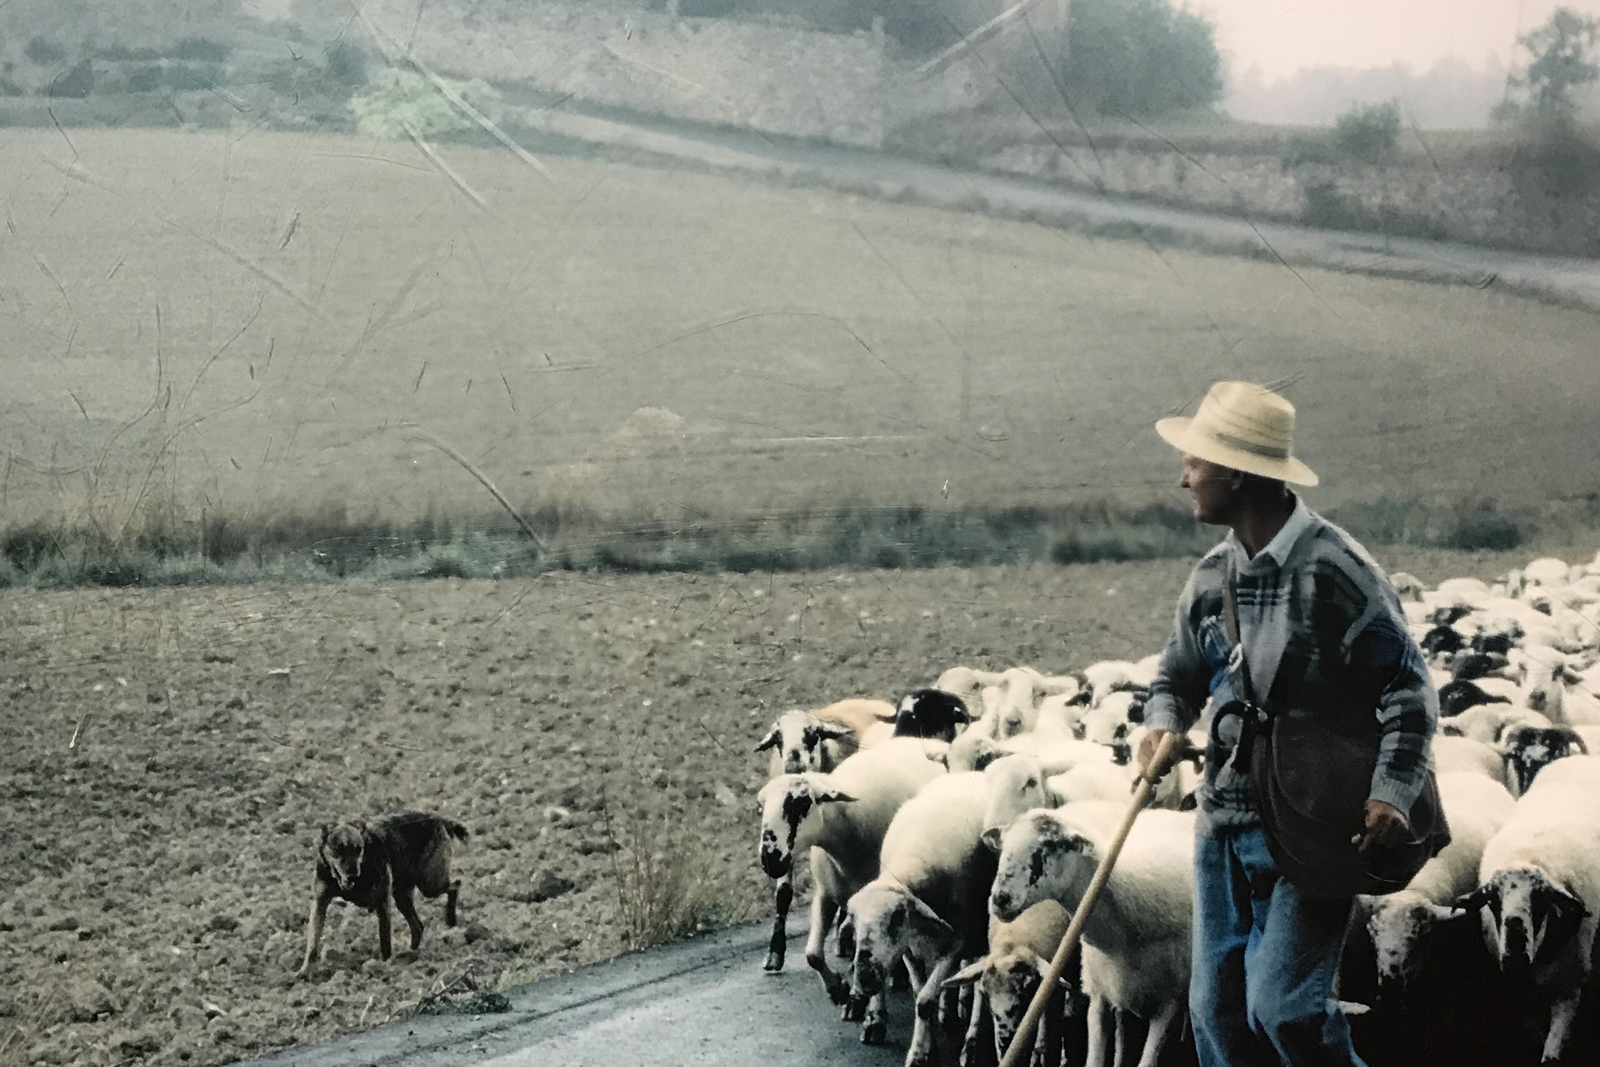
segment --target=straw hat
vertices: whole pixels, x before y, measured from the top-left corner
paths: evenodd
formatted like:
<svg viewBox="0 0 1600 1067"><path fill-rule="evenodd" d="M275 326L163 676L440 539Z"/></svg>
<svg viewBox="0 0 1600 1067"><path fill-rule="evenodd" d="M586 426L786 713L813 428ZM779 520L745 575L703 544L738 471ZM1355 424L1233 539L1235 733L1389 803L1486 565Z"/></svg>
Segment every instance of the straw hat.
<svg viewBox="0 0 1600 1067"><path fill-rule="evenodd" d="M1316 486L1319 477L1291 454L1296 411L1290 402L1259 384L1234 381L1217 382L1206 395L1194 417L1166 418L1156 424L1157 433L1168 443L1183 452L1226 467L1303 486Z"/></svg>

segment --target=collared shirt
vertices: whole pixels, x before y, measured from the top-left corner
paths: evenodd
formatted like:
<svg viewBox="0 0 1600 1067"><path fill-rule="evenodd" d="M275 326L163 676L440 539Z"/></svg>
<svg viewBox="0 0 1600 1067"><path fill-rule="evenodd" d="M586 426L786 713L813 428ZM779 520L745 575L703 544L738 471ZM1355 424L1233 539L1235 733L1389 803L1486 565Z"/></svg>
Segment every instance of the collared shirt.
<svg viewBox="0 0 1600 1067"><path fill-rule="evenodd" d="M1437 722L1438 702L1421 652L1408 632L1397 592L1364 548L1341 529L1312 512L1297 498L1291 518L1266 547L1252 558L1232 532L1201 560L1186 584L1145 710L1146 726L1187 731L1206 711L1238 698L1227 668L1231 647L1222 618L1223 586L1232 563L1239 630L1255 702L1334 715L1375 714L1381 734L1379 758L1368 795L1407 812L1422 789L1428 764L1428 745ZM1208 750L1206 780L1198 794L1202 832L1255 824L1247 775L1228 758L1238 737L1238 719L1230 717L1219 726Z"/></svg>

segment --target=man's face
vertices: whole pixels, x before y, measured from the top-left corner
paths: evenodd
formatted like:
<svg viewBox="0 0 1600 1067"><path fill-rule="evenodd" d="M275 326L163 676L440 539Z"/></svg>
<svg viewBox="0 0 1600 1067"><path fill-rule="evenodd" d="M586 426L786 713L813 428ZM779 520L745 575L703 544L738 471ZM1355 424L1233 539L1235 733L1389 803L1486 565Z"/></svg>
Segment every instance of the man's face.
<svg viewBox="0 0 1600 1067"><path fill-rule="evenodd" d="M1195 519L1200 522L1213 525L1226 525L1232 520L1238 488L1234 485L1235 471L1194 456L1185 454L1179 486L1190 491Z"/></svg>

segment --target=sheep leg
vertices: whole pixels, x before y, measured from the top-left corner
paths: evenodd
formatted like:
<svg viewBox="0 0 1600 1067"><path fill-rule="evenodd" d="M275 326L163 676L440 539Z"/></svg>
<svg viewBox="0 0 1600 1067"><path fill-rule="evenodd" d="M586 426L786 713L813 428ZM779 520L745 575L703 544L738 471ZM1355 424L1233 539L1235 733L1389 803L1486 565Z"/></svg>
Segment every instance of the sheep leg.
<svg viewBox="0 0 1600 1067"><path fill-rule="evenodd" d="M1087 1021L1087 1054L1085 1060L1086 1067L1104 1067L1106 1058L1105 1014L1112 1010L1109 1004L1102 996L1091 996Z"/></svg>
<svg viewBox="0 0 1600 1067"><path fill-rule="evenodd" d="M783 969L786 951L786 923L793 896L793 879L791 871L778 879L775 884L775 917L764 967L766 972L777 972Z"/></svg>
<svg viewBox="0 0 1600 1067"><path fill-rule="evenodd" d="M885 995L881 991L867 998L862 1017L861 1042L866 1045L882 1045L886 1039L887 1016Z"/></svg>
<svg viewBox="0 0 1600 1067"><path fill-rule="evenodd" d="M935 1039L943 982L955 971L959 961L955 955L939 957L931 966L917 993L916 1002L916 1014L913 1032L905 1063L907 1067L930 1067L934 1063Z"/></svg>
<svg viewBox="0 0 1600 1067"><path fill-rule="evenodd" d="M1581 989L1558 1001L1552 1006L1550 1022L1542 1052L1541 1064L1551 1064L1560 1060L1574 1022L1581 997Z"/></svg>
<svg viewBox="0 0 1600 1067"><path fill-rule="evenodd" d="M971 995L969 1020L959 1058L960 1067L977 1067L977 1059L984 1040L984 1025L988 1016L986 995L981 982L975 982L970 987Z"/></svg>
<svg viewBox="0 0 1600 1067"><path fill-rule="evenodd" d="M820 976L831 1001L837 1005L847 1005L850 1001L848 983L839 975L829 968L826 957L824 941L839 907L838 903L819 884L813 894L811 905L811 924L805 951L807 962Z"/></svg>
<svg viewBox="0 0 1600 1067"><path fill-rule="evenodd" d="M1181 1010L1181 1002L1177 999L1172 999L1162 1006L1150 1020L1148 1030L1138 1067L1156 1067L1160 1054L1167 1041L1174 1023L1177 1019Z"/></svg>
<svg viewBox="0 0 1600 1067"><path fill-rule="evenodd" d="M1122 1009L1112 1008L1115 1021L1113 1056L1112 1067L1125 1067L1126 1061L1127 1031L1128 1013Z"/></svg>
<svg viewBox="0 0 1600 1067"><path fill-rule="evenodd" d="M850 959L854 957L856 944L853 925L847 916L841 918L838 927L836 951L837 956L842 959Z"/></svg>

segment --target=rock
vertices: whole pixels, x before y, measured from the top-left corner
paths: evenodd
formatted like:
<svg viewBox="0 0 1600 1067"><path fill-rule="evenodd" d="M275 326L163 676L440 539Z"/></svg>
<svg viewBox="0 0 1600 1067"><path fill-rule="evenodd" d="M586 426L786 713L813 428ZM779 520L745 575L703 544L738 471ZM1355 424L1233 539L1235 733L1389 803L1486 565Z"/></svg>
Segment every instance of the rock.
<svg viewBox="0 0 1600 1067"><path fill-rule="evenodd" d="M67 994L69 1020L77 1022L90 1022L103 1014L115 1013L117 1006L109 989L97 981L86 978L73 983Z"/></svg>
<svg viewBox="0 0 1600 1067"><path fill-rule="evenodd" d="M512 894L512 899L522 903L540 903L564 895L575 888L575 883L569 879L547 870L534 876L529 887Z"/></svg>
<svg viewBox="0 0 1600 1067"><path fill-rule="evenodd" d="M237 929L240 924L238 919L232 916L224 914L216 914L208 921L206 929L211 932L229 932Z"/></svg>
<svg viewBox="0 0 1600 1067"><path fill-rule="evenodd" d="M165 1039L154 1031L148 1030L136 1030L119 1035L110 1042L123 1058L151 1056L160 1051L165 1043Z"/></svg>
<svg viewBox="0 0 1600 1067"><path fill-rule="evenodd" d="M427 1015L450 1014L473 1015L510 1012L512 1008L510 1001L504 994L490 991L475 991L469 994L457 994L453 995L437 994L425 996L416 1009L416 1014Z"/></svg>
<svg viewBox="0 0 1600 1067"><path fill-rule="evenodd" d="M492 933L483 923L471 922L466 925L464 933L464 940L469 944L488 940L493 937Z"/></svg>
<svg viewBox="0 0 1600 1067"><path fill-rule="evenodd" d="M75 917L70 915L62 917L51 922L47 927L48 931L60 932L75 931L80 925L79 920Z"/></svg>
<svg viewBox="0 0 1600 1067"><path fill-rule="evenodd" d="M580 842L577 849L580 854L587 855L613 853L620 850L620 844L614 840L603 838L596 838Z"/></svg>

